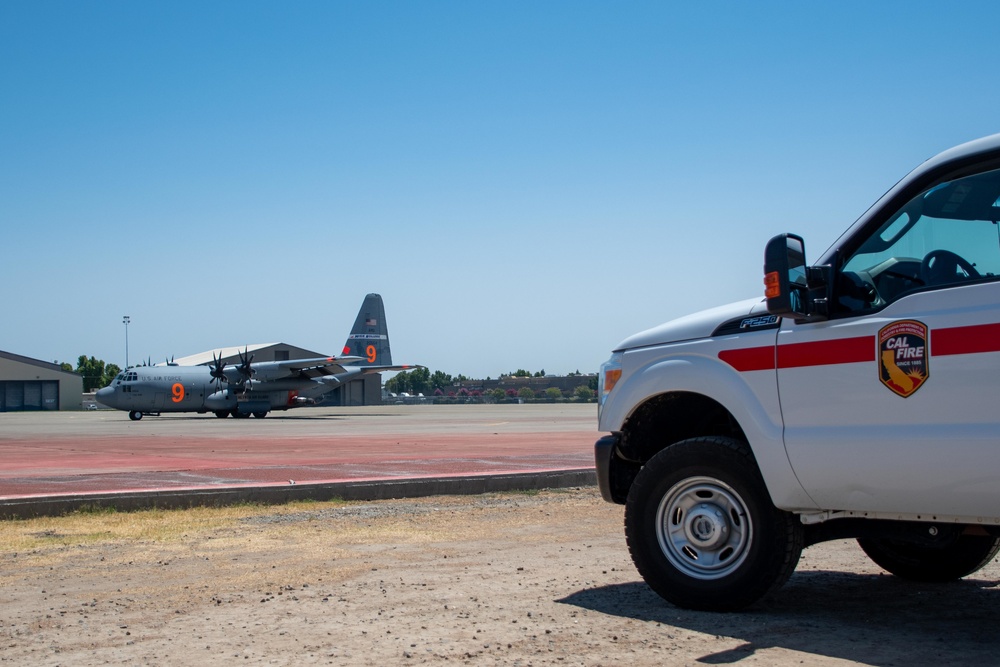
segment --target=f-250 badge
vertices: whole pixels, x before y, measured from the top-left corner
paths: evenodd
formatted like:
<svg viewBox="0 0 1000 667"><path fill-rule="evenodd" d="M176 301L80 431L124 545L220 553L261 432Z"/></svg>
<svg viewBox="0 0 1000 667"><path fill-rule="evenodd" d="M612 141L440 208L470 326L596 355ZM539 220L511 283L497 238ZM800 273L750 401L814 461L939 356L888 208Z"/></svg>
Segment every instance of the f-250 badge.
<svg viewBox="0 0 1000 667"><path fill-rule="evenodd" d="M893 392L905 398L911 395L922 386L929 376L928 331L926 325L916 320L902 320L883 327L878 334L878 357L880 381Z"/></svg>

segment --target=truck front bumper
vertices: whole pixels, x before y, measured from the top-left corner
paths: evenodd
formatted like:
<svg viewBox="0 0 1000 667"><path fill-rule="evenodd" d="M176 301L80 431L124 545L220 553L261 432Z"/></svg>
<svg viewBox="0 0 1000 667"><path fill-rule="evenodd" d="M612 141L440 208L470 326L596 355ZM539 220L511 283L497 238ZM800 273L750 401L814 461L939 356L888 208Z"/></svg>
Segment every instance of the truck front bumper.
<svg viewBox="0 0 1000 667"><path fill-rule="evenodd" d="M614 503L621 502L615 499L612 489L611 474L612 459L616 456L616 450L621 436L617 432L601 437L595 444L595 462L598 485L602 496L605 501Z"/></svg>

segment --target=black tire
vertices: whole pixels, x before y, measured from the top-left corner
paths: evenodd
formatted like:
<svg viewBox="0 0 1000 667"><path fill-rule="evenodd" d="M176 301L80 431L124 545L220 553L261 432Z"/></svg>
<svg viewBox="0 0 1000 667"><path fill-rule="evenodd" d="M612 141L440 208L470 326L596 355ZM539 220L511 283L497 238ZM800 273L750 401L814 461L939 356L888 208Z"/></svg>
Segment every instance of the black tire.
<svg viewBox="0 0 1000 667"><path fill-rule="evenodd" d="M782 585L793 572L803 547L803 531L800 523L792 514L775 509L747 444L726 437L698 437L665 448L648 461L637 476L629 492L625 512L625 532L630 553L638 571L651 588L668 601L682 608L712 611L732 611L748 606Z"/></svg>
<svg viewBox="0 0 1000 667"><path fill-rule="evenodd" d="M218 410L214 412L214 413L217 418L226 418L229 416L230 412L226 410Z"/></svg>
<svg viewBox="0 0 1000 667"><path fill-rule="evenodd" d="M1000 550L1000 538L986 535L961 535L947 545L935 547L888 539L858 538L858 543L871 560L892 574L904 579L921 582L943 582L952 581L976 572L990 562Z"/></svg>
<svg viewBox="0 0 1000 667"><path fill-rule="evenodd" d="M134 421L142 420L143 412L133 410L129 412L129 418Z"/></svg>
<svg viewBox="0 0 1000 667"><path fill-rule="evenodd" d="M265 411L260 411L252 413L255 418L260 419L266 418L266 417L268 413Z"/></svg>

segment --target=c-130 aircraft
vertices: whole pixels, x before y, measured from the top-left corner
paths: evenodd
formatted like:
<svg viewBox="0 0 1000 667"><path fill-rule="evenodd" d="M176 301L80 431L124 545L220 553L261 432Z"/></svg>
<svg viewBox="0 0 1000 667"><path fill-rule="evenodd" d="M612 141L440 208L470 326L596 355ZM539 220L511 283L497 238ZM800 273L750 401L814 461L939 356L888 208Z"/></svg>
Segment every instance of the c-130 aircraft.
<svg viewBox="0 0 1000 667"><path fill-rule="evenodd" d="M372 293L366 296L340 357L330 357L253 363L253 355L247 351L239 353L240 364L229 366L223 363L221 354L209 365L183 366L175 364L132 367L120 373L109 385L96 392L96 400L106 406L128 411L131 420L140 420L144 414L158 414L166 412L213 412L218 417L264 417L272 410L282 410L315 404L318 397L361 375L414 368L419 366L392 364L383 303L380 295Z"/></svg>

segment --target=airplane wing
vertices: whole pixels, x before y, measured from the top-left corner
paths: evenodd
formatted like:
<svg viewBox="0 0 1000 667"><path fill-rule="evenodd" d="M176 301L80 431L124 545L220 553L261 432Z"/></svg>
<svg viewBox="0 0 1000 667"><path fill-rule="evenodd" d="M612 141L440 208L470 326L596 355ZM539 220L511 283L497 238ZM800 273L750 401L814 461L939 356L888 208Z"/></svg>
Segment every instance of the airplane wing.
<svg viewBox="0 0 1000 667"><path fill-rule="evenodd" d="M373 365L362 367L362 374L368 374L395 371L400 371L411 370L419 368L424 368L424 366L418 365Z"/></svg>
<svg viewBox="0 0 1000 667"><path fill-rule="evenodd" d="M346 372L345 367L362 360L362 357L350 356L330 357L251 363L252 379L257 382L278 380L286 377L301 376L312 378L331 375L337 375ZM227 377L231 375L230 381L239 381L239 367L229 367L225 370Z"/></svg>
<svg viewBox="0 0 1000 667"><path fill-rule="evenodd" d="M268 365L272 365L278 368L286 369L292 372L298 372L321 368L350 365L362 359L362 357L350 356L342 356L340 357L331 357L311 359L301 359L271 362L262 362Z"/></svg>
<svg viewBox="0 0 1000 667"><path fill-rule="evenodd" d="M348 356L334 357L267 362L263 362L258 365L254 365L255 379L260 380L276 379L288 376L302 376L313 378L324 376L341 374L347 371L344 367L360 360L362 357Z"/></svg>

